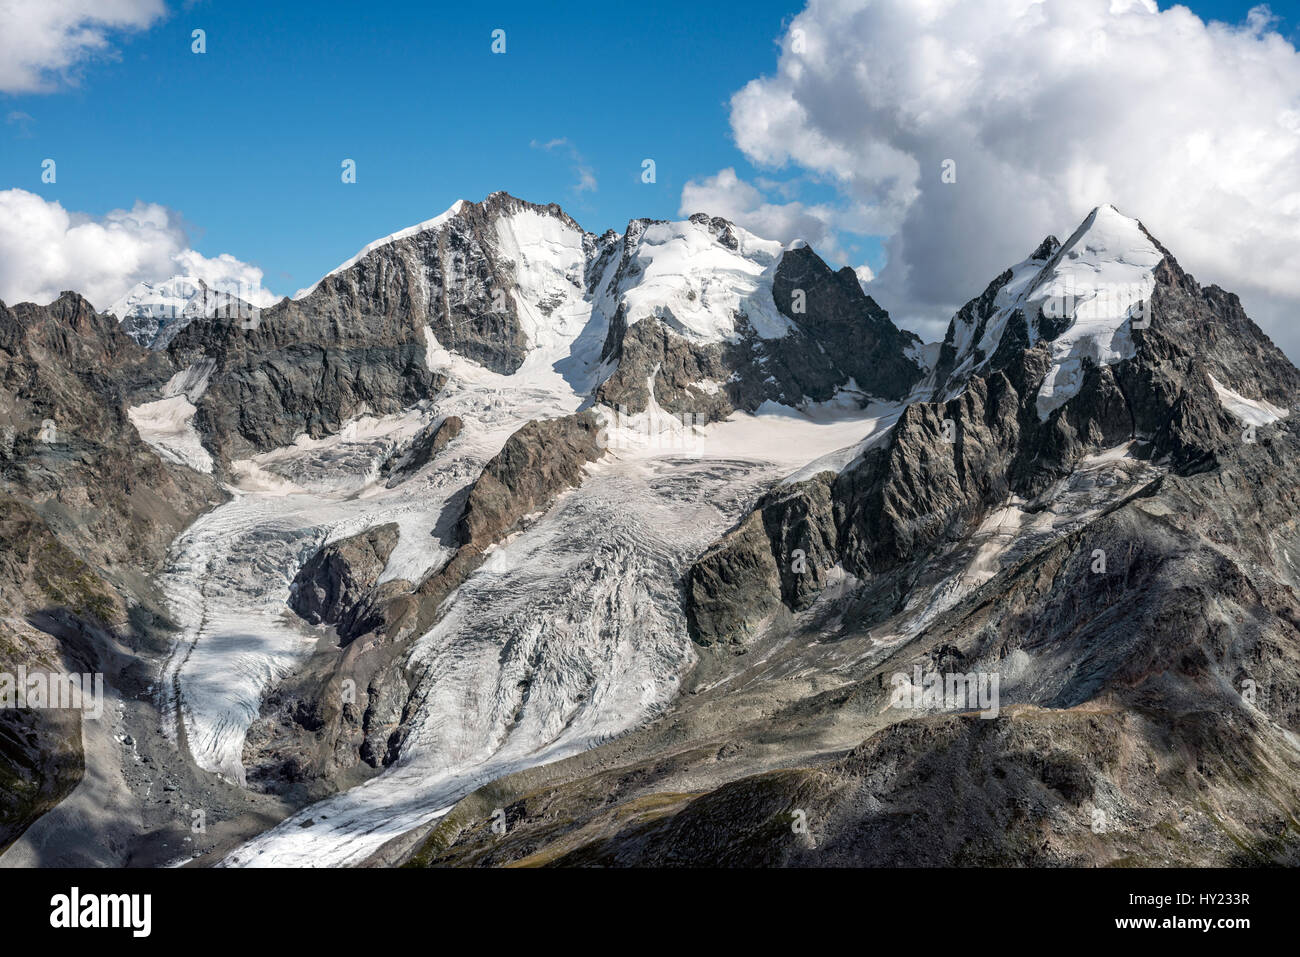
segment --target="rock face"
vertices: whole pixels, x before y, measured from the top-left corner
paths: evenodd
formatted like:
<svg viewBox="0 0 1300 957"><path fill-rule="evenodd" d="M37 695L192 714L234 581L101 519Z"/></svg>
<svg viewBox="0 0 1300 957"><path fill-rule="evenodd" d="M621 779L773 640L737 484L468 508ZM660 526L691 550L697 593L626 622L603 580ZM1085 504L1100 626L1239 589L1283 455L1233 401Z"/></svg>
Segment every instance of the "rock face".
<svg viewBox="0 0 1300 957"><path fill-rule="evenodd" d="M107 646L142 647L159 639L143 622L161 611L146 576L159 567L173 538L202 510L223 497L210 478L167 462L141 440L126 411L136 397L160 387L172 373L164 359L141 348L79 295L67 292L47 306L0 304L0 672L14 674L19 664L58 671L103 672L110 685L120 679L121 657L100 654ZM75 786L81 775L80 716L73 713L36 713L0 708L0 780L21 779L0 804L0 850L37 816Z"/></svg>
<svg viewBox="0 0 1300 957"><path fill-rule="evenodd" d="M399 538L398 525L389 523L321 547L302 567L294 580L289 603L295 612L312 624L336 624L348 620L358 605L377 583Z"/></svg>
<svg viewBox="0 0 1300 957"><path fill-rule="evenodd" d="M526 516L545 507L560 493L580 483L585 465L598 459L604 452L599 440L601 427L593 413L583 412L564 418L532 421L510 437L501 451L487 465L470 492L457 528L457 536L461 546L480 550L513 531Z"/></svg>
<svg viewBox="0 0 1300 957"><path fill-rule="evenodd" d="M967 536L1008 495L1032 498L1069 473L1083 457L1133 439L1142 453L1184 474L1211 467L1222 450L1241 441L1243 426L1225 407L1217 383L1245 390L1244 397L1285 407L1300 386L1300 374L1242 312L1238 299L1213 286L1203 290L1155 240L1149 242L1160 253L1147 296L1148 327L1122 331L1132 337L1132 354L1106 365L1083 358L1074 395L1043 418L1041 395L1054 366L1057 342L1014 329L1024 315L1022 306L1002 306L1003 337L987 351L989 316L1011 277L1037 270L1025 289L1041 290L1063 250L1049 238L1027 262L1007 272L953 318L938 369L948 382L935 393L952 397L909 405L887 438L846 469L772 492L756 506L766 536L754 535L758 525L749 521L704 555L690 573L687 588L693 635L703 644L743 641L771 613L771 599L756 599L758 590L774 596L772 569L778 570L780 602L795 612L813 603L833 567L863 579L918 562L942 542ZM795 550L803 554L802 571L793 571ZM1082 302L1094 291L1077 289L1072 294ZM1072 237L1072 246L1087 243L1086 232ZM962 353L949 348L955 340L968 343ZM954 392L947 391L959 377L963 385Z"/></svg>
<svg viewBox="0 0 1300 957"><path fill-rule="evenodd" d="M339 431L347 421L361 415L394 413L434 394L441 385L424 361L427 346L422 328L396 290L389 297L363 298L356 288L340 288L341 281L330 280L303 303L287 300L262 312L256 328L243 328L243 322L193 322L178 333L166 350L178 370L214 361L207 389L197 402L196 427L218 459L227 460L291 443L300 433L319 437Z"/></svg>
<svg viewBox="0 0 1300 957"><path fill-rule="evenodd" d="M459 201L440 217L368 246L355 260L325 277L298 301L314 312L334 299L368 311L408 316L418 326L428 325L439 343L497 373L508 374L517 370L527 355L528 334L514 294L520 286L515 255L527 226L575 242L579 250L595 248L590 239L573 220L556 205L538 206L498 191L479 203ZM578 272L569 278L580 288L583 276Z"/></svg>
<svg viewBox="0 0 1300 957"><path fill-rule="evenodd" d="M772 361L784 372L769 369L770 374L789 379L786 395L805 395L817 402L832 399L835 387L845 385L851 379L862 392L884 400L904 400L921 377L921 370L910 353L921 343L917 336L894 326L887 313L863 291L854 271L847 266L834 273L807 245L786 251L778 264L773 281L773 297L779 310L797 326L802 336L780 340ZM800 347L790 348L793 340Z"/></svg>

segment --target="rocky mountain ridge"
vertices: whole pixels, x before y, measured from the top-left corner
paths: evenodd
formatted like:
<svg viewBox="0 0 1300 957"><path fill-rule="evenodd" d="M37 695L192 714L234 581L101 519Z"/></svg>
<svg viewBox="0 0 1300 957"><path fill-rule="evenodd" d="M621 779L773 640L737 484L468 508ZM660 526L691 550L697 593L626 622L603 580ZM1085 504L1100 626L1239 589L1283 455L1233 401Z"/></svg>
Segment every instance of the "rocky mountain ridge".
<svg viewBox="0 0 1300 957"><path fill-rule="evenodd" d="M1274 860L1290 859L1295 716L1290 415L1300 375L1223 289L1200 286L1140 223L1102 206L1062 244L1050 237L954 316L933 369L848 270L833 271L805 245L780 246L706 214L675 223L635 220L624 233L587 234L564 211L498 193L376 242L303 293L249 317L195 316L155 333L147 350L77 296L0 313L16 452L5 457L6 542L14 544L0 592L21 619L16 655L126 656L123 683L160 714L190 783L247 772L219 792L233 823L265 796L296 806L320 800L231 854L229 859L482 863L907 863L1106 862L1120 850L1062 829L1090 804L1134 822L1128 852L1230 863L1229 843ZM1001 675L1004 715L988 723L890 710L890 678L913 668ZM0 752L14 769L45 765L41 783L10 816L14 835L70 786L65 729L23 727ZM1152 807L1180 815L1199 800L1233 808L1232 840L1208 818L1166 825ZM956 821L933 774L992 796ZM483 830L482 801L508 802L509 840ZM35 437L48 417L75 436L58 454ZM813 837L787 842L794 810L813 815ZM1268 684L1267 704L1240 703L1245 679ZM1144 792L1127 782L1139 769L1166 774ZM1203 766L1167 762L1172 746L1204 756ZM897 826L899 807L926 808L915 826ZM1239 783L1249 770L1268 782L1256 793ZM56 572L31 557L65 554ZM436 827L429 814L460 801Z"/></svg>

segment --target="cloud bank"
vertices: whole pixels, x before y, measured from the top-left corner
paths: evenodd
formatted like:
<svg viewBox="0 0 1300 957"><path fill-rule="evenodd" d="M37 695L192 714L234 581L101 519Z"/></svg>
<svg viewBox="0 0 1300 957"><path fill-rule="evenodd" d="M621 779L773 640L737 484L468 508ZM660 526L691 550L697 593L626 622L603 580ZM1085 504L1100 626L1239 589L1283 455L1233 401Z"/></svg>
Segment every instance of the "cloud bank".
<svg viewBox="0 0 1300 957"><path fill-rule="evenodd" d="M261 287L263 271L226 253L210 258L192 249L178 214L161 205L137 202L131 210L115 210L99 218L65 210L62 205L22 189L0 190L0 300L10 304L25 300L45 304L67 289L79 292L99 309L105 309L140 281L156 281L180 274L202 279L211 286L228 289L237 283L254 305L266 307L279 299Z"/></svg>
<svg viewBox="0 0 1300 957"><path fill-rule="evenodd" d="M1206 24L1182 6L1159 12L1153 3L1130 0L815 0L788 24L775 73L749 82L731 100L731 126L738 148L759 168L796 170L834 188L836 201L813 216L827 228L885 236L888 260L870 289L900 320L929 338L939 337L951 313L1007 265L1024 258L1048 232L1065 237L1094 206L1109 202L1142 221L1201 280L1240 292L1249 311L1292 356L1300 357L1300 254L1300 53L1278 33L1268 8L1258 6L1243 25ZM688 187L692 202L708 200L749 227L770 232L810 212L797 202L771 205L727 169ZM945 164L949 161L956 182L944 183Z"/></svg>

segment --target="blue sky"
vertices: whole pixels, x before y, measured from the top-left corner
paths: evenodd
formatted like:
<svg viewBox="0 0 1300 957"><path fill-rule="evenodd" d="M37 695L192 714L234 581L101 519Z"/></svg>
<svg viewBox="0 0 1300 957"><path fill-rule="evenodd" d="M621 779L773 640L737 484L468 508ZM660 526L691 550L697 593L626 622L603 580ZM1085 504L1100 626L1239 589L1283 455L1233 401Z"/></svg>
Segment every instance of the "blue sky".
<svg viewBox="0 0 1300 957"><path fill-rule="evenodd" d="M570 3L429 4L400 2L373 5L325 1L308 3L204 2L181 8L173 1L168 17L145 31L112 35L117 54L78 65L74 81L52 92L0 96L0 115L31 117L0 125L0 189L17 186L94 216L144 200L182 212L193 246L209 256L225 251L265 269L265 285L282 294L309 284L372 239L439 213L458 198L477 199L498 188L537 202L558 201L588 230L620 229L632 217L676 218L684 182L732 166L746 180L773 172L753 169L731 139L728 98L748 81L773 70L783 26L803 5L786 0L749 0L730 14L715 4L666 0L652 4ZM1209 0L1190 4L1202 16L1240 22L1252 3ZM849 237L850 253L878 269L884 254L879 241ZM1285 36L1295 37L1295 5L1273 3ZM343 158L358 162L357 184L339 182ZM40 182L41 161L58 160L57 184ZM641 183L641 162L649 156L657 163L657 183ZM491 54L491 31L506 29L507 54ZM190 52L193 28L207 31L207 54ZM816 203L822 191L805 183L801 198ZM579 189L582 168L595 183Z"/></svg>
<svg viewBox="0 0 1300 957"><path fill-rule="evenodd" d="M559 202L589 230L620 229L633 216L675 217L684 179L741 161L726 132L729 94L774 62L774 40L793 5L783 0L751 0L742 17L720 17L708 4L684 2L625 5L604 3L445 5L432 16L424 3L385 3L383 17L359 19L354 1L303 4L209 3L177 13L147 33L123 39L120 61L84 67L78 87L55 93L6 98L5 109L30 114L26 140L13 124L3 129L0 184L30 189L73 209L99 214L141 199L179 209L194 226L192 240L207 255L227 250L266 269L268 284L279 292L306 285L373 238L439 213L458 198L476 200L499 188L537 202ZM578 192L577 161L567 148L539 146L563 138L596 176L596 189ZM45 156L58 159L57 184L40 183L40 163ZM340 162L348 157L359 164L356 185L340 184ZM192 28L207 30L207 54L190 53ZM491 31L506 29L506 55L491 54ZM641 183L641 162L656 159L657 183Z"/></svg>

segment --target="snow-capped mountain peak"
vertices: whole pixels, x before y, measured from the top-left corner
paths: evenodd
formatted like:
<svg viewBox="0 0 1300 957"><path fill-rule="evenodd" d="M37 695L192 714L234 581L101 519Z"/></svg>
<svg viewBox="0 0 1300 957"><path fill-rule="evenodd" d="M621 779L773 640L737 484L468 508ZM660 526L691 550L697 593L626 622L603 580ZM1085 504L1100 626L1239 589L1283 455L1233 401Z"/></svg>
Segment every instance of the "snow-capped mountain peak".
<svg viewBox="0 0 1300 957"><path fill-rule="evenodd" d="M1112 204L1094 208L1063 245L1048 237L1029 258L1005 271L978 300L973 300L953 318L944 346L950 370L946 394L958 392L970 376L989 366L1000 347L1016 345L1026 348L1048 339L1053 362L1038 394L1038 414L1042 421L1080 391L1085 358L1101 366L1133 357L1132 329L1143 328L1147 320L1146 305L1155 286L1155 270L1165 255L1138 220L1123 215Z"/></svg>
<svg viewBox="0 0 1300 957"><path fill-rule="evenodd" d="M256 308L240 297L213 287L200 278L184 275L178 275L159 282L140 282L105 311L118 319L124 331L143 346L155 349L164 348L177 333L195 319L226 315L250 318L256 314ZM256 299L258 290L250 290L250 296Z"/></svg>
<svg viewBox="0 0 1300 957"><path fill-rule="evenodd" d="M1145 305L1155 287L1154 271L1164 257L1138 221L1124 216L1108 204L1093 210L1084 222L1048 263L1027 293L1023 307L1027 315L1040 315L1063 326L1052 341L1052 366L1038 396L1039 419L1044 419L1080 391L1085 357L1098 364L1110 364L1133 355L1131 331L1135 322L1140 329L1146 320Z"/></svg>
<svg viewBox="0 0 1300 957"><path fill-rule="evenodd" d="M611 318L622 307L627 327L652 316L676 333L697 342L720 342L735 339L737 315L744 314L760 338L782 338L792 329L791 323L776 308L772 293L773 275L784 251L782 243L763 239L723 219L696 214L684 221L633 221L625 234L623 259L616 271L601 285L598 305Z"/></svg>
<svg viewBox="0 0 1300 957"><path fill-rule="evenodd" d="M176 318L194 307L195 300L200 298L206 286L201 280L190 276L178 275L159 282L144 281L137 284L105 311L122 321L130 317L148 317L162 319Z"/></svg>
<svg viewBox="0 0 1300 957"><path fill-rule="evenodd" d="M413 255L424 262L422 288L475 298L472 287L480 285L499 311L501 296L507 296L531 349L569 341L582 330L575 326L579 312L606 324L621 308L628 327L649 316L661 320L675 333L697 342L734 341L738 316L744 315L760 338L780 338L789 332L792 324L775 308L771 289L776 268L785 250L805 248L801 240L788 246L761 238L723 219L699 213L683 221L632 220L623 234L610 231L599 237L584 230L557 206L536 206L499 191L476 203L459 200L441 215L368 243L359 253L292 297L298 302L309 297L326 278L343 276L378 254L385 259L410 258L403 250L412 242L423 244ZM549 329L556 322L564 329Z"/></svg>

